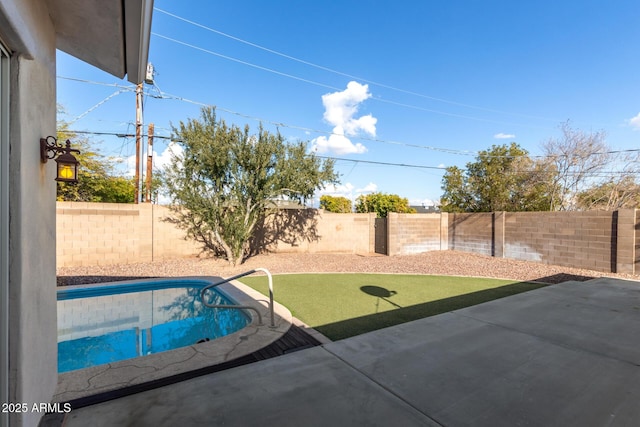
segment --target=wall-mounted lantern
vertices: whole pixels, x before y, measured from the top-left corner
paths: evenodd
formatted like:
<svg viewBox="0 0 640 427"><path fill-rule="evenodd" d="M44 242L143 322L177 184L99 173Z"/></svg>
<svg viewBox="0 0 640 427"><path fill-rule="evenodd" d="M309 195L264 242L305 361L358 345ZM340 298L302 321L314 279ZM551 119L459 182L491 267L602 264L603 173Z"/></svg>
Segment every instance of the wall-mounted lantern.
<svg viewBox="0 0 640 427"><path fill-rule="evenodd" d="M41 157L41 162L46 163L48 159L55 159L57 166L57 172L55 180L62 182L69 182L73 183L78 182L78 168L79 162L71 153L73 152L80 153L79 150L71 148L71 142L67 139L65 147L58 143L57 138L49 135L48 137L40 139Z"/></svg>

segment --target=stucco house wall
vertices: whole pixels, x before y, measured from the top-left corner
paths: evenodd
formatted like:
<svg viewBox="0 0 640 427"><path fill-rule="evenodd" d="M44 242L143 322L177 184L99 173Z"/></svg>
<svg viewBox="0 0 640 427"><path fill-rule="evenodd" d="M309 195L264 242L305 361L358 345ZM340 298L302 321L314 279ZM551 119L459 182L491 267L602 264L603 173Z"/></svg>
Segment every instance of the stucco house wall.
<svg viewBox="0 0 640 427"><path fill-rule="evenodd" d="M0 90L1 102L8 98L8 126L1 119L0 140L2 147L0 161L0 202L8 201L8 217L0 211L0 258L0 266L8 266L8 274L0 274L1 295L9 295L0 302L1 325L0 336L0 396L2 401L31 405L50 402L57 386L56 269L56 247L55 162L41 163L39 139L56 133L56 46L121 78L126 74L130 82L141 82L147 58L153 0L0 0L0 43L9 55L8 73L3 69L2 78L9 74L8 91ZM0 413L0 426L36 426L43 414L29 411L24 412ZM5 105L1 103L0 114L6 114ZM8 185L4 182L8 174Z"/></svg>
<svg viewBox="0 0 640 427"><path fill-rule="evenodd" d="M0 37L11 53L10 66L10 110L9 133L10 137L9 176L9 350L8 397L10 402L49 402L57 384L57 331L49 326L56 324L55 259L51 254L55 252L55 170L40 163L39 138L56 133L55 50L55 31L45 4L38 0L7 1L0 0ZM9 414L10 425L36 425L43 414L28 412L21 414L17 413Z"/></svg>

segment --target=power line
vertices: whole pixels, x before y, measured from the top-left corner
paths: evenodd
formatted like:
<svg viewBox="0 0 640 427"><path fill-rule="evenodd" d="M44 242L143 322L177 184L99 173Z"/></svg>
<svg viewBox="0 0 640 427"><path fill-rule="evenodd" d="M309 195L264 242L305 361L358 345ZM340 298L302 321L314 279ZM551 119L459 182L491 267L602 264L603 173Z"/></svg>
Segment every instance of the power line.
<svg viewBox="0 0 640 427"><path fill-rule="evenodd" d="M399 163L374 161L357 159L351 159L332 156L316 155L319 158L340 161L367 164L371 164L387 166L439 170L446 171L448 167L438 166L433 166ZM566 175L577 175L584 174L585 177L598 178L603 178L616 176L621 173L637 175L640 171L627 171L621 170L617 171L611 170L605 171L595 171L586 173L580 172L567 172ZM69 133L96 135L104 135L115 136L121 138L132 138L136 136L135 134L126 134L114 132L84 131L68 130ZM167 140L174 142L183 142L182 140L176 139L170 137L154 135L154 139L157 138ZM537 174L537 171L532 170L530 171L521 171L530 174ZM512 171L505 171L506 173L515 174L518 172ZM460 168L461 171L465 171L465 168ZM545 182L542 178L539 182ZM149 135L143 134L146 138Z"/></svg>
<svg viewBox="0 0 640 427"><path fill-rule="evenodd" d="M292 125L244 114L222 107L216 106L209 104L162 92L161 96L148 94L149 97L160 99L171 99L189 103L200 106L211 107L224 112L255 121L271 124L275 126L315 133L329 135L343 136L343 135L328 131L320 130L296 125ZM354 139L409 147L441 152L449 154L462 155L478 155L481 153L476 151L450 149L409 143L362 136L354 138ZM512 155L492 156L486 156L490 158L516 158L520 157L539 158L551 158L566 157L570 156L569 154L563 155L536 155L525 154L516 156ZM589 156L607 154L618 154L625 153L640 152L640 149L627 149L623 150L612 150L601 152L588 153Z"/></svg>
<svg viewBox="0 0 640 427"><path fill-rule="evenodd" d="M383 162L362 160L358 159L353 159L341 158L329 156L316 155L318 158L335 160L338 161L345 161L357 163L373 164L389 166L405 167L412 168L429 169L446 170L446 167L442 167L419 165L399 163Z"/></svg>
<svg viewBox="0 0 640 427"><path fill-rule="evenodd" d="M117 91L108 96L93 106L88 109L84 112L73 119L69 122L68 123L69 125L74 123L82 118L97 108L105 103L109 100L122 93L128 91L125 89L121 89Z"/></svg>
<svg viewBox="0 0 640 427"><path fill-rule="evenodd" d="M328 135L344 136L343 135L328 131L320 130L296 125L292 125L240 113L226 108L188 99L183 97L172 95L164 92L161 96L148 94L149 97L160 99L171 99L189 103L200 106L207 107L211 107L221 111L251 120L264 123L268 123L277 127L282 127L307 132ZM353 139L403 146L441 152L449 154L464 155L475 155L477 152L458 150L401 142L363 136L360 136Z"/></svg>
<svg viewBox="0 0 640 427"><path fill-rule="evenodd" d="M158 89L160 95L146 93L147 97L159 99L171 99L185 102L200 106L213 107L221 111L241 117L260 122L268 123L280 127L284 127L307 132L330 135L339 135L332 132L320 130L294 125L289 125L282 123L247 115L231 110L209 104L162 92ZM356 139L383 143L437 151L450 154L463 155L474 155L478 153L464 150L455 150L438 147L427 146L416 144L365 137L359 137ZM89 84L123 88L130 91L134 91L136 86L125 86L105 83L63 76L57 76L57 78ZM340 90L339 88L323 85L331 89ZM156 136L156 138L161 138L170 139L165 137ZM197 49L201 48L193 47Z"/></svg>
<svg viewBox="0 0 640 427"><path fill-rule="evenodd" d="M136 133L125 133L97 131L86 131L68 130L69 133L81 134L111 136L115 136L121 138L131 138L136 137ZM153 134L154 139L159 139L172 140L176 142L182 142L178 140L174 140L170 137ZM143 137L148 137L148 134L142 134Z"/></svg>
<svg viewBox="0 0 640 427"><path fill-rule="evenodd" d="M185 46L231 61L235 62L258 69L300 81L338 91L342 89L328 85L292 75L258 65L222 54L197 46L181 41L157 33L153 32L151 34L153 35L181 45Z"/></svg>
<svg viewBox="0 0 640 427"><path fill-rule="evenodd" d="M109 83L99 82L83 79L64 76L57 75L56 78L66 80L78 82L95 85L113 87L131 91L135 91L135 85L124 85L113 83Z"/></svg>
<svg viewBox="0 0 640 427"><path fill-rule="evenodd" d="M184 46L218 57L244 65L285 77L337 91L342 91L343 89L312 80L268 68L242 60L225 55L188 43L153 32L153 35ZM532 128L546 129L547 127L522 124L489 119L442 111L390 100L377 96L370 96L372 100L388 104L416 110L445 116L499 124L513 126L520 126Z"/></svg>
<svg viewBox="0 0 640 427"><path fill-rule="evenodd" d="M544 117L515 113L487 108L431 96L414 91L400 88L371 80L340 71L292 56L260 45L234 36L174 14L154 6L154 10L189 24L233 40L267 52L299 63L338 75L361 81L387 89L419 97L435 101L477 110L527 118L539 119L557 122L559 120Z"/></svg>
<svg viewBox="0 0 640 427"><path fill-rule="evenodd" d="M225 108L167 93L157 90L161 95L157 95L150 93L145 94L149 97L157 99L169 99L176 100L204 107L211 107L221 111L247 119L264 123L268 123L277 127L282 127L307 132L326 135L330 135L343 136L343 135L332 132L296 125L287 124L249 115ZM472 156L478 156L480 152L475 151L451 149L403 142L363 136L360 136L353 139L388 144L428 150L457 155ZM550 158L567 157L570 155L534 155L525 154L518 156L507 155L499 156L487 156L490 158L516 158L520 157L539 158ZM136 87L131 87L98 82L61 76L56 77L89 84L108 86L122 87L133 91ZM603 152L599 152L589 153L589 156L605 154L616 154L640 152L640 149L627 149L623 150L611 150ZM114 135L124 137L132 137L136 135L115 134L106 132L101 134L110 135ZM154 138L161 139L170 140L170 137L155 135ZM86 133L99 135L102 133L94 132L90 132L76 131L76 133Z"/></svg>
<svg viewBox="0 0 640 427"><path fill-rule="evenodd" d="M399 163L383 162L343 158L328 156L317 155L318 158L329 159L340 161L345 161L359 163L384 165L415 168L430 169L445 170L445 167L440 167L421 165ZM115 136L121 138L131 138L137 136L134 134L126 134L114 132L84 131L68 130L69 133L97 135L104 135ZM156 138L168 140L175 142L184 142L178 139L174 139L170 137L154 135L154 139ZM142 135L146 137L147 135Z"/></svg>

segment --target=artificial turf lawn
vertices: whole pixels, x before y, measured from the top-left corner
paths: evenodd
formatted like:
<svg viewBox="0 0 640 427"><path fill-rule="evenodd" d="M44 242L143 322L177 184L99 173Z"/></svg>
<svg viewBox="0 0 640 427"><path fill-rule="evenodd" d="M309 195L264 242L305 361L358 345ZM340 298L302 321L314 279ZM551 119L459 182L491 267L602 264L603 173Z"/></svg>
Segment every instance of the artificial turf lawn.
<svg viewBox="0 0 640 427"><path fill-rule="evenodd" d="M341 339L405 322L447 312L545 286L539 283L510 281L497 279L443 276L382 274L288 274L273 276L274 295L275 300L287 307L293 315L333 340ZM268 296L267 277L242 277L241 282Z"/></svg>

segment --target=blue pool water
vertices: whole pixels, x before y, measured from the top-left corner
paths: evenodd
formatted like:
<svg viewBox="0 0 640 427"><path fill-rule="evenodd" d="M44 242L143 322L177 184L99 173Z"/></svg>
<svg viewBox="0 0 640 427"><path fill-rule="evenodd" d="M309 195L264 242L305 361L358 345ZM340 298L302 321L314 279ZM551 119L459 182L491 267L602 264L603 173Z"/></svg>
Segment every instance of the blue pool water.
<svg viewBox="0 0 640 427"><path fill-rule="evenodd" d="M58 369L60 373L156 353L212 340L235 332L245 327L251 320L243 310L206 308L200 301L200 289L211 282L203 280L187 280L171 279L119 284L58 290ZM232 300L215 289L208 292L209 303L220 304L234 304Z"/></svg>

